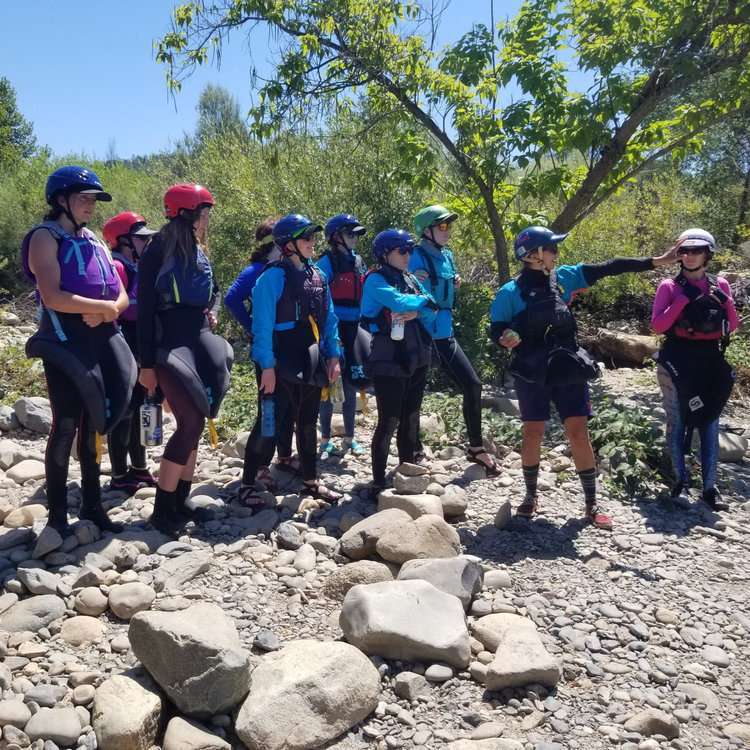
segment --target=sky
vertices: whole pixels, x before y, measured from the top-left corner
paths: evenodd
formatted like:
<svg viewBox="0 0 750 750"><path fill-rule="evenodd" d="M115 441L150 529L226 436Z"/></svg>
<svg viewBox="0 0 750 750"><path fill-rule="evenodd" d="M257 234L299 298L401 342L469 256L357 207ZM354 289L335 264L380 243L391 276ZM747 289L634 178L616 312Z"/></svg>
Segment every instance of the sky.
<svg viewBox="0 0 750 750"><path fill-rule="evenodd" d="M166 86L164 68L154 61L153 42L169 29L173 0L70 0L60 3L49 0L1 0L0 5L0 75L9 79L16 92L19 111L32 123L39 144L49 146L56 155L79 154L100 159L112 153L121 158L164 151L194 129L198 96L208 82L226 87L238 99L243 115L251 107L250 70L254 63L261 72L268 72L273 60L266 33L258 29L248 41L246 33L235 34L224 49L220 68L205 65L184 82L182 91L172 98ZM489 0L453 0L444 15L439 38L440 45L450 43L467 31L475 21L489 22ZM496 13L511 14L521 0L495 0Z"/></svg>

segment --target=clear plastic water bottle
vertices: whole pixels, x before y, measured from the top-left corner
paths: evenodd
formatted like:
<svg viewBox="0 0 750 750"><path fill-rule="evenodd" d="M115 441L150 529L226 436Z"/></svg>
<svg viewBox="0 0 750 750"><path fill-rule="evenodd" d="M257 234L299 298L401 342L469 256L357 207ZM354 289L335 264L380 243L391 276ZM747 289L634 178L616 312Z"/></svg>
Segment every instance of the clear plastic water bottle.
<svg viewBox="0 0 750 750"><path fill-rule="evenodd" d="M163 418L162 411L162 406L152 398L147 396L139 410L140 422L140 441L143 446L158 446L162 444L163 438L162 422Z"/></svg>
<svg viewBox="0 0 750 750"><path fill-rule="evenodd" d="M393 317L391 324L391 339L395 341L403 340L404 336L405 323L402 317Z"/></svg>
<svg viewBox="0 0 750 750"><path fill-rule="evenodd" d="M275 436L275 400L273 395L267 395L262 397L261 406L261 435L265 438L270 438Z"/></svg>
<svg viewBox="0 0 750 750"><path fill-rule="evenodd" d="M330 385L330 396L332 404L342 404L345 399L342 376L340 376Z"/></svg>

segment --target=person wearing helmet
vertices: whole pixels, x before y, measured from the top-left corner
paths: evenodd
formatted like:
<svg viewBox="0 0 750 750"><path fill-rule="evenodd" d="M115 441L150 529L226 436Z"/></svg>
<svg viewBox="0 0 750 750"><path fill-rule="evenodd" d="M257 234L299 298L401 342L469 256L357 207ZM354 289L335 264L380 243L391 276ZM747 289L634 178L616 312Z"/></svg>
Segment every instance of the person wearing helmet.
<svg viewBox="0 0 750 750"><path fill-rule="evenodd" d="M436 303L408 268L414 243L407 231L393 228L383 231L375 237L372 248L377 267L366 275L362 299L362 325L367 327L372 335L371 351L365 367L368 376L372 378L377 402L378 418L371 445L372 475L371 498L375 499L385 486L386 465L393 436L396 432L399 462L414 462L419 445L419 418L431 353L430 329L439 313ZM403 324L403 336L394 340L391 329L395 323Z"/></svg>
<svg viewBox="0 0 750 750"><path fill-rule="evenodd" d="M457 273L452 252L447 246L450 239L453 222L457 219L457 215L441 205L431 205L420 210L414 217L414 226L418 241L410 260L409 270L415 275L433 297L440 309L429 330L434 342L440 365L463 392L463 414L469 441L467 459L483 467L488 476L496 476L501 472L497 462L484 448L482 434L481 393L481 381L453 334L452 312L455 302L455 294L461 280Z"/></svg>
<svg viewBox="0 0 750 750"><path fill-rule="evenodd" d="M115 322L128 305L127 293L120 280L108 250L85 225L91 220L97 201L111 201L95 172L79 166L63 166L50 175L46 185L46 200L50 207L43 223L36 226L24 237L21 249L22 266L26 275L36 286L40 313L38 330L26 343L26 356L42 358L53 418L45 455L46 494L49 512L48 525L64 536L70 531L67 515L67 475L73 441L78 434L78 457L81 469L81 507L78 518L91 520L103 531L119 531L122 527L109 519L102 506L100 480L100 437L112 430L127 410L137 372L135 361Z"/></svg>
<svg viewBox="0 0 750 750"><path fill-rule="evenodd" d="M253 291L252 357L261 369L260 390L264 398L273 396L277 437L284 424L294 423L303 476L303 495L328 504L337 502L343 496L318 480L316 463L317 423L322 388L340 377L339 359L341 354L337 331L337 321L326 279L312 261L315 234L323 228L301 214L287 214L273 226L273 237L282 254L281 260L268 264L258 279ZM268 505L268 494L257 494L255 483L259 469L268 465L274 450L275 438L263 437L258 430L253 440L248 440L238 501L257 511Z"/></svg>
<svg viewBox="0 0 750 750"><path fill-rule="evenodd" d="M225 306L243 328L250 341L252 340L252 291L259 277L268 263L277 261L282 255L274 242L272 231L277 218L268 216L256 227L255 234L256 247L251 256L251 262L237 277L228 290L224 298ZM299 462L290 454L293 434L293 422L286 422L281 428L277 446L278 456L275 469L294 474L299 472ZM262 395L260 391L261 370L256 363L255 370L258 393L256 419L252 429L254 433L253 443L260 433L262 408L261 410ZM269 489L274 485L269 466L259 467L256 479Z"/></svg>
<svg viewBox="0 0 750 750"><path fill-rule="evenodd" d="M137 338L141 364L140 381L149 394L154 394L158 384L176 419L176 428L165 447L160 465L154 508L150 521L155 528L169 535L176 535L188 520L203 521L211 515L203 509L189 510L186 503L191 487L200 437L208 417L212 444L217 442L213 422L229 386L233 352L227 341L213 332L219 302L218 289L209 260L204 251L211 209L215 199L205 187L195 184L177 184L165 192L164 202L167 221L153 238L139 262L137 305Z"/></svg>
<svg viewBox="0 0 750 750"><path fill-rule="evenodd" d="M691 228L680 234L674 247L682 267L675 278L664 280L658 287L653 304L651 324L656 333L666 334L663 345L657 355L657 379L661 389L667 421L667 445L673 467L675 481L669 494L673 500L689 488L690 479L684 454L691 450L692 433L695 428L699 432L703 502L712 510L725 510L729 508L722 500L716 485L718 450L719 418L733 387L735 376L724 355L729 336L738 326L738 318L727 279L707 273L706 268L714 254L716 245L713 235L701 228Z"/></svg>
<svg viewBox="0 0 750 750"><path fill-rule="evenodd" d="M550 403L554 403L570 444L573 459L583 488L587 520L599 528L612 529L612 519L598 507L596 497L596 465L586 423L591 414L588 380L598 377L599 367L577 343L575 320L569 305L575 294L592 286L602 278L629 272L642 272L677 261L672 250L656 258L616 258L597 264L557 265L559 245L567 236L540 226L531 226L521 231L515 239L514 248L516 259L523 265L519 275L499 289L490 309L490 334L492 341L513 352L510 369L514 376L523 426L522 445L522 466L526 489L525 499L515 512L520 517L532 517L538 509L537 485L542 441L546 424L550 417Z"/></svg>
<svg viewBox="0 0 750 750"><path fill-rule="evenodd" d="M316 263L328 282L339 324L339 336L342 343L345 365L342 369L344 400L343 404L344 434L342 445L344 453L349 452L356 456L364 455L365 449L354 438L357 389L365 387L364 368L364 359L369 348L369 336L359 325L362 288L366 267L363 260L355 251L357 242L365 230L354 215L343 213L331 217L325 225L324 231L329 247ZM331 424L333 412L333 404L330 398L324 398L320 405L321 457L335 454L337 450L331 439Z"/></svg>
<svg viewBox="0 0 750 750"><path fill-rule="evenodd" d="M119 326L134 356L138 361L136 328L137 308L137 265L144 248L156 232L147 227L144 217L132 211L126 211L118 214L106 221L102 229L103 236L112 253L114 265L128 294L129 304L118 319ZM110 489L123 492L132 495L139 487L155 486L156 482L146 466L146 448L140 442L140 421L136 418L146 393L140 384L136 382L128 411L108 436L109 453L112 469ZM132 466L128 470L128 453Z"/></svg>

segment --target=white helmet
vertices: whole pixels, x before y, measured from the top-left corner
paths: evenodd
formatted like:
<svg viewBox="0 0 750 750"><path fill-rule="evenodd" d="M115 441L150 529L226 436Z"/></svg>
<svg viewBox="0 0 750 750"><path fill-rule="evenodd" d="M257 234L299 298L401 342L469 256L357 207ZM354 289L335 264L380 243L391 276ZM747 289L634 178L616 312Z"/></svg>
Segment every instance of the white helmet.
<svg viewBox="0 0 750 750"><path fill-rule="evenodd" d="M682 247L699 247L708 246L710 254L714 252L716 245L715 239L712 234L705 230L700 228L691 228L682 232L677 239L677 243Z"/></svg>

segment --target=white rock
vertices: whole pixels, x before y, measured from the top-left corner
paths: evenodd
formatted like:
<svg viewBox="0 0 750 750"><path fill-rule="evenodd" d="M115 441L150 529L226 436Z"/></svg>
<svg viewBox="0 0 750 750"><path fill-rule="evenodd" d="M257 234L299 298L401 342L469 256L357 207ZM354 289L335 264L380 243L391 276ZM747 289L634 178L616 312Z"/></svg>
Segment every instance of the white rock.
<svg viewBox="0 0 750 750"><path fill-rule="evenodd" d="M53 621L63 616L65 612L65 603L60 597L53 595L39 595L18 602L12 606L0 616L0 630L5 630L11 632L19 632L26 631L37 632L48 625Z"/></svg>
<svg viewBox="0 0 750 750"><path fill-rule="evenodd" d="M62 747L69 747L75 745L81 733L81 723L75 708L66 707L64 708L40 708L38 712L32 715L24 730L31 740L49 740Z"/></svg>
<svg viewBox="0 0 750 750"><path fill-rule="evenodd" d="M663 735L669 739L674 739L680 736L680 728L678 720L673 716L655 708L648 708L637 713L627 720L624 725L625 731L636 732L645 736L650 736L656 734Z"/></svg>
<svg viewBox="0 0 750 750"><path fill-rule="evenodd" d="M149 609L157 595L152 587L140 582L132 582L112 586L109 592L108 603L110 608L115 615L121 619L128 620L137 613Z"/></svg>
<svg viewBox="0 0 750 750"><path fill-rule="evenodd" d="M96 690L92 715L92 724L100 748L108 750L149 750L156 742L162 711L162 700L158 693L149 686L126 675L115 675L101 684Z"/></svg>
<svg viewBox="0 0 750 750"><path fill-rule="evenodd" d="M451 558L411 560L404 563L398 575L398 580L426 580L442 591L457 597L466 611L472 599L481 589L482 585L483 573L481 566L477 562L464 557Z"/></svg>
<svg viewBox="0 0 750 750"><path fill-rule="evenodd" d="M32 552L33 559L39 559L62 546L63 542L62 537L57 530L50 526L45 526L38 536L36 543Z"/></svg>
<svg viewBox="0 0 750 750"><path fill-rule="evenodd" d="M16 576L32 594L56 594L61 580L59 576L41 568L34 568L18 567L16 571Z"/></svg>
<svg viewBox="0 0 750 750"><path fill-rule="evenodd" d="M231 750L231 745L219 737L206 731L195 723L187 721L179 717L173 717L169 723L163 741L162 750Z"/></svg>
<svg viewBox="0 0 750 750"><path fill-rule="evenodd" d="M392 489L386 489L378 495L378 510L383 511L393 508L397 508L409 514L410 518L417 518L423 515L436 515L443 518L443 505L440 497L428 494L402 494Z"/></svg>
<svg viewBox="0 0 750 750"><path fill-rule="evenodd" d="M20 507L14 510L4 518L3 525L10 528L32 527L36 521L47 518L47 510L46 506L39 504L28 504Z"/></svg>
<svg viewBox="0 0 750 750"><path fill-rule="evenodd" d="M106 631L106 626L102 621L93 617L80 615L66 620L63 624L60 636L65 642L75 646L80 646L87 643L98 643L103 639Z"/></svg>
<svg viewBox="0 0 750 750"><path fill-rule="evenodd" d="M314 570L316 565L316 551L310 544L304 543L295 553L293 563L293 567L300 572L308 572Z"/></svg>
<svg viewBox="0 0 750 750"><path fill-rule="evenodd" d="M445 746L445 750L523 750L524 744L517 740L502 738L489 738L491 739L475 740L464 739L452 742Z"/></svg>
<svg viewBox="0 0 750 750"><path fill-rule="evenodd" d="M250 691L237 716L235 727L238 736L249 750L312 750L323 746L368 716L377 706L380 689L380 676L371 661L353 647L345 643L303 640L290 643L281 650L266 656L252 674Z"/></svg>
<svg viewBox="0 0 750 750"><path fill-rule="evenodd" d="M341 612L339 622L347 640L366 653L392 659L438 661L460 667L468 666L471 650L463 608L458 599L437 589L427 581L413 580L409 581L397 581L355 586L346 595Z"/></svg>
<svg viewBox="0 0 750 750"><path fill-rule="evenodd" d="M44 478L45 474L45 467L43 462L35 459L26 459L16 464L6 472L6 477L18 484L23 484L28 481L40 479Z"/></svg>
<svg viewBox="0 0 750 750"><path fill-rule="evenodd" d="M396 493L403 494L412 494L416 495L424 493L431 481L429 474L425 474L416 476L408 476L396 471L393 476L393 486Z"/></svg>
<svg viewBox="0 0 750 750"><path fill-rule="evenodd" d="M374 514L355 524L341 537L340 544L342 553L353 560L360 560L375 552L378 539L388 530L400 526L412 519L405 511L394 509L388 509Z"/></svg>
<svg viewBox="0 0 750 750"><path fill-rule="evenodd" d="M719 461L724 462L741 462L748 448L748 441L746 437L723 431L719 431Z"/></svg>
<svg viewBox="0 0 750 750"><path fill-rule="evenodd" d="M23 701L22 695L18 700L4 700L0 701L0 727L10 725L23 730L31 716L31 711Z"/></svg>
<svg viewBox="0 0 750 750"><path fill-rule="evenodd" d="M76 595L74 601L74 608L79 614L88 616L97 617L104 613L108 606L108 597L97 587L87 587L80 590Z"/></svg>
<svg viewBox="0 0 750 750"><path fill-rule="evenodd" d="M183 554L178 557L165 560L160 566L154 575L153 586L156 592L178 593L186 583L201 574L209 570L212 557L212 552L202 550Z"/></svg>
<svg viewBox="0 0 750 750"><path fill-rule="evenodd" d="M42 434L49 434L52 423L52 415L49 400L42 397L22 397L15 402L13 406L15 414L21 425L34 432Z"/></svg>
<svg viewBox="0 0 750 750"><path fill-rule="evenodd" d="M468 493L463 488L453 484L449 484L445 486L443 494L440 496L444 517L451 518L463 516L468 506Z"/></svg>
<svg viewBox="0 0 750 750"><path fill-rule="evenodd" d="M339 568L326 578L323 587L323 592L328 598L342 602L346 594L354 585L367 584L393 580L393 573L387 565L376 561L362 560L353 562Z"/></svg>
<svg viewBox="0 0 750 750"><path fill-rule="evenodd" d="M434 515L426 515L391 528L381 535L376 544L376 551L383 559L396 563L401 563L418 558L444 558L457 556L461 549L460 539L456 530L439 517Z"/></svg>

